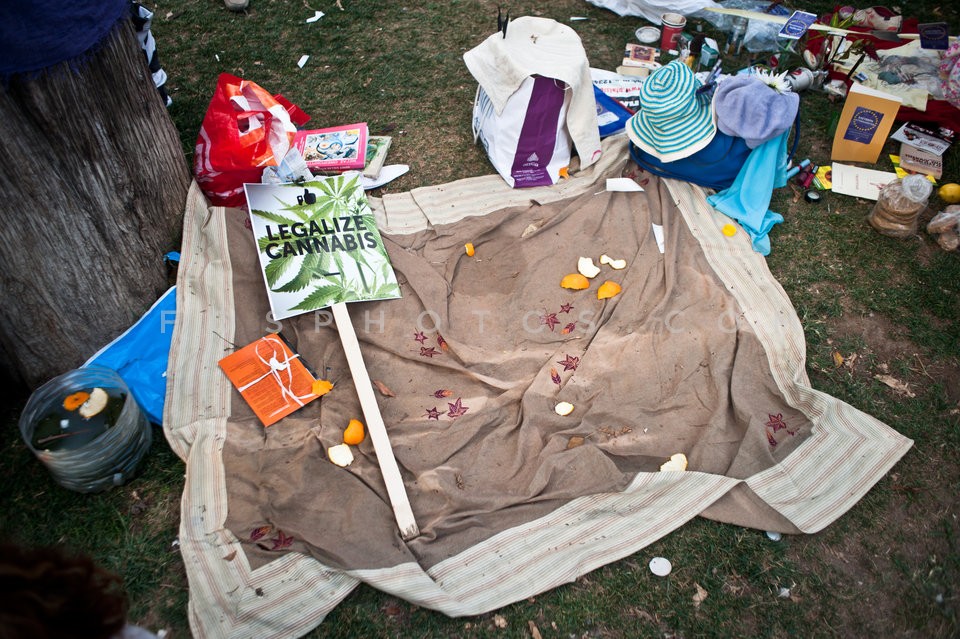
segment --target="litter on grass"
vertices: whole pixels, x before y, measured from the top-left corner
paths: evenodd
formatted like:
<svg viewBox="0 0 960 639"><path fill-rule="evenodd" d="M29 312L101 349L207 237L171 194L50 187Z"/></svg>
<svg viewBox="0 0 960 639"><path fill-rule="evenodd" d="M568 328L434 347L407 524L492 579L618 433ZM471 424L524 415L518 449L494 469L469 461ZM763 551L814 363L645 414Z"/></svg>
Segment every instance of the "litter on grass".
<svg viewBox="0 0 960 639"><path fill-rule="evenodd" d="M671 572L672 568L671 562L667 559L663 557L654 557L649 563L649 567L652 573L661 577L667 576Z"/></svg>

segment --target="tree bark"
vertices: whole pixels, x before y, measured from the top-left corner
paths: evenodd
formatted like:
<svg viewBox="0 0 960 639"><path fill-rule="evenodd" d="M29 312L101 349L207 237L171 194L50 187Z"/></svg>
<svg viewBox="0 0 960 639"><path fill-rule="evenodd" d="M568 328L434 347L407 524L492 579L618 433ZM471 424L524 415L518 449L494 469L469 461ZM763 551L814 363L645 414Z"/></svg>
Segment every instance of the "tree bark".
<svg viewBox="0 0 960 639"><path fill-rule="evenodd" d="M121 23L90 56L75 67L64 63L33 79L15 78L8 87L0 86L0 332L0 367L8 380L19 381L32 388L78 365L133 324L168 286L164 254L176 246L190 177L178 134L155 88L129 21Z"/></svg>

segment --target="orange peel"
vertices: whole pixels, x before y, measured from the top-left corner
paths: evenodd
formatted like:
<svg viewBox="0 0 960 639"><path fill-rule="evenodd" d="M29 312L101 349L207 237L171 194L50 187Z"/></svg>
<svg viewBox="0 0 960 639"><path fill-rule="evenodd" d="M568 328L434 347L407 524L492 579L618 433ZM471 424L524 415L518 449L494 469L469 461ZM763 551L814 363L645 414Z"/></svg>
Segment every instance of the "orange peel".
<svg viewBox="0 0 960 639"><path fill-rule="evenodd" d="M345 467L349 465L354 461L354 457L349 445L344 444L328 447L327 452L329 460L336 465L341 467Z"/></svg>
<svg viewBox="0 0 960 639"><path fill-rule="evenodd" d="M313 381L311 390L314 395L322 396L330 392L334 387L333 383L327 380L319 379Z"/></svg>
<svg viewBox="0 0 960 639"><path fill-rule="evenodd" d="M343 443L350 445L358 445L365 439L365 431L363 423L355 419L351 419L343 435Z"/></svg>
<svg viewBox="0 0 960 639"><path fill-rule="evenodd" d="M85 419L91 418L99 414L106 408L109 401L109 395L103 388L97 387L92 389L89 396L79 408L78 411L79 415Z"/></svg>
<svg viewBox="0 0 960 639"><path fill-rule="evenodd" d="M67 396L63 401L63 407L68 411L75 411L89 399L90 393L83 391L78 391Z"/></svg>
<svg viewBox="0 0 960 639"><path fill-rule="evenodd" d="M579 273L572 273L563 277L561 281L560 286L567 289L580 290L588 288L590 283L588 278Z"/></svg>
<svg viewBox="0 0 960 639"><path fill-rule="evenodd" d="M615 282L611 281L605 281L598 289L597 296L600 300L614 297L619 294L622 290L621 286Z"/></svg>
<svg viewBox="0 0 960 639"><path fill-rule="evenodd" d="M660 471L664 472L677 471L681 472L686 470L688 463L686 456L682 453L672 454L670 460L661 465Z"/></svg>
<svg viewBox="0 0 960 639"><path fill-rule="evenodd" d="M600 273L601 269L594 264L592 258L588 257L580 257L578 260L578 272L586 277L591 279Z"/></svg>

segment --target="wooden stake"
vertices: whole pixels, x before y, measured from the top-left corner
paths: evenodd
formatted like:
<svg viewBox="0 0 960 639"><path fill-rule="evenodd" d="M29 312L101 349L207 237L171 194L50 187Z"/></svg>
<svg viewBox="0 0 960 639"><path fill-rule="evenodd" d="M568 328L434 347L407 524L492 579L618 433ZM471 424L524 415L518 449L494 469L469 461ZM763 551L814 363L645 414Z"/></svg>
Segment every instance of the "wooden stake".
<svg viewBox="0 0 960 639"><path fill-rule="evenodd" d="M331 308L357 391L367 426L399 529L404 540L408 540L418 536L419 532L388 437L385 426L361 352L346 304L341 302L332 304Z"/></svg>

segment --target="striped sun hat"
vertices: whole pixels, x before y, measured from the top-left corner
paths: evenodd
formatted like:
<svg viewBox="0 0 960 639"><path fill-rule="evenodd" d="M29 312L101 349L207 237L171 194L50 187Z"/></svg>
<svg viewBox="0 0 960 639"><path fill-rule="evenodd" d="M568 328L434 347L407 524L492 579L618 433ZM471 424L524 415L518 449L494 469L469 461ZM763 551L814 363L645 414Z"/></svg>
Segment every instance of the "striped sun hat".
<svg viewBox="0 0 960 639"><path fill-rule="evenodd" d="M684 158L707 146L716 134L715 116L710 98L696 93L701 84L689 67L679 60L675 60L655 71L644 82L639 93L641 109L628 121L626 128L630 140L641 149L663 161L668 162Z"/></svg>

